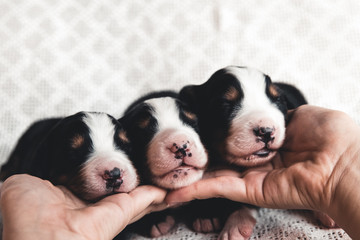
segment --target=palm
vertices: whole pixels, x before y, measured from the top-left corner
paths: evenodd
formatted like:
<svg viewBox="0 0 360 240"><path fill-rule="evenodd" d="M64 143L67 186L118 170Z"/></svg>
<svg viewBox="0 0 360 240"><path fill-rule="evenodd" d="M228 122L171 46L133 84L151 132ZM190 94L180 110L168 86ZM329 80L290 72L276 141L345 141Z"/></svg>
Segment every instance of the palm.
<svg viewBox="0 0 360 240"><path fill-rule="evenodd" d="M348 130L344 126L344 122L349 121L348 117L341 113L311 106L302 106L290 115L290 122L287 127L286 138L283 148L270 164L256 168L250 169L239 177L232 171L215 174L216 178L204 179L192 185L169 194L167 200L168 202L187 201L195 198L224 197L236 201L244 202L264 207L281 208L304 208L321 210L329 206L332 192L333 170L340 156L347 148L343 145Z"/></svg>
<svg viewBox="0 0 360 240"><path fill-rule="evenodd" d="M4 221L8 226L12 226L12 228L5 228L6 234L32 234L35 236L46 233L52 234L55 233L61 234L68 239L72 237L82 239L111 239L125 227L129 223L136 220L147 213L155 210L162 209L165 204L161 204L165 197L166 191L150 186L142 186L135 189L129 194L117 194L107 197L96 203L89 205L79 199L70 192L66 188L53 186L50 182L41 180L41 179L27 175L18 175L8 179L4 184L2 190L1 208Z"/></svg>

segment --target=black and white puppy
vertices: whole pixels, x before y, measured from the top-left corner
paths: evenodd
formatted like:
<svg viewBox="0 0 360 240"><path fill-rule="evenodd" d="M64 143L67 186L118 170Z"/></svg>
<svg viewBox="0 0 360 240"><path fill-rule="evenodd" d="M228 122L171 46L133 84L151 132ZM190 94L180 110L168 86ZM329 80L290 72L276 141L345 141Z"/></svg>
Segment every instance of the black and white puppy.
<svg viewBox="0 0 360 240"><path fill-rule="evenodd" d="M135 188L139 182L137 174L128 156L125 152L129 146L122 126L116 119L109 115L104 113L86 112L81 112L64 118L55 118L38 121L31 125L27 131L23 134L9 158L6 164L3 165L0 172L0 177L1 181L5 181L5 179L14 174L25 173L39 177L50 181L56 185L64 185L79 197L88 201L95 201L105 196L116 193L123 192L128 192Z"/></svg>
<svg viewBox="0 0 360 240"><path fill-rule="evenodd" d="M221 156L218 158L213 158L214 161L218 160L225 160L229 163L234 165L250 167L266 163L276 154L276 150L280 148L283 142L285 135L285 119L286 111L306 103L305 99L299 90L292 86L281 83L272 83L270 77L254 69L242 67L228 67L219 70L212 75L208 81L201 85L193 85L184 87L180 93L181 100L188 104L194 112L198 115L201 134L202 139L206 144L213 155Z"/></svg>
<svg viewBox="0 0 360 240"><path fill-rule="evenodd" d="M290 85L281 83L273 83L268 76L252 68L230 66L219 70L212 75L208 81L201 85L192 85L184 87L180 93L180 99L188 105L193 112L197 114L198 118L201 138L208 148L210 168L222 165L235 166L244 168L258 166L269 162L275 155L278 149L282 146L285 136L285 118L287 110L295 108L307 102L298 89ZM220 239L240 239L249 238L256 222L253 213L246 208L240 208L229 216L220 235ZM200 231L217 228L217 226L201 226L212 222L195 220L194 225L195 230Z"/></svg>
<svg viewBox="0 0 360 240"><path fill-rule="evenodd" d="M153 184L166 189L174 189L188 185L202 178L207 162L207 153L198 135L197 116L188 109L186 105L179 101L177 93L169 91L151 93L139 99L129 106L123 117L119 120L126 130L127 136L132 145L132 149L130 153L131 158L136 168L139 172L142 184Z"/></svg>
<svg viewBox="0 0 360 240"><path fill-rule="evenodd" d="M171 91L160 91L151 93L142 97L129 106L125 112L123 117L119 120L126 130L127 136L132 145L130 153L131 158L140 176L141 184L152 184L167 189L176 189L190 184L202 178L204 172L207 165L207 152L202 143L198 134L197 116L189 110L187 106L178 99L178 94ZM154 214L142 220L136 225L140 226L141 233L155 237L165 234L173 227L175 223L172 217L160 214L154 218Z"/></svg>

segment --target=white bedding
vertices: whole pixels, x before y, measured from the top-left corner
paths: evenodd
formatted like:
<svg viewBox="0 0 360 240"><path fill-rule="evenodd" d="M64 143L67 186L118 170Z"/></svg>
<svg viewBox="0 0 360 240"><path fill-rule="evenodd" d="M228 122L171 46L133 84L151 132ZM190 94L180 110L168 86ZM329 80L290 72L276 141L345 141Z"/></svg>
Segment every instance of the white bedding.
<svg viewBox="0 0 360 240"><path fill-rule="evenodd" d="M23 131L35 120L46 117L69 115L81 110L104 111L118 117L129 103L140 95L152 90L171 89L177 90L187 84L201 84L216 70L228 65L239 65L255 67L270 75L273 79L295 84L304 92L308 100L312 104L345 111L360 124L360 3L356 0L341 1L279 0L268 1L264 0L249 1L185 0L179 1L157 0L150 1L128 0L91 1L87 0L0 0L0 161L4 162ZM342 229L331 230L323 229L313 220L308 212L262 209L252 239L349 239ZM194 234L182 225L162 239L217 239L215 234L208 235Z"/></svg>

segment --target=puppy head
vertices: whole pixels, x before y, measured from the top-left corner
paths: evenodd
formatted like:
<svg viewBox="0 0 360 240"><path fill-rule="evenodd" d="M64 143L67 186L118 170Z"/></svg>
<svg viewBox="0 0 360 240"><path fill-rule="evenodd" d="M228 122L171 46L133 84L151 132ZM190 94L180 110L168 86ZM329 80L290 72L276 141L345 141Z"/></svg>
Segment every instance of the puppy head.
<svg viewBox="0 0 360 240"><path fill-rule="evenodd" d="M271 159L282 145L285 135L285 114L290 104L288 97L280 87L272 82L270 78L257 70L253 69L238 67L228 67L215 72L208 81L201 85L193 85L184 87L180 93L180 99L187 103L199 116L199 124L203 141L227 162L241 166L253 166L263 164Z"/></svg>
<svg viewBox="0 0 360 240"><path fill-rule="evenodd" d="M120 121L123 123L132 144L132 158L144 183L150 183L168 189L174 189L188 185L198 180L202 177L207 161L207 153L200 140L197 130L197 116L188 110L185 105L179 102L177 98L171 95L156 97L150 96L139 102L126 112L125 116Z"/></svg>
<svg viewBox="0 0 360 240"><path fill-rule="evenodd" d="M133 166L124 151L127 147L127 140L121 125L115 118L103 113L97 113L81 112L65 118L59 121L51 131L42 143L35 157L36 161L44 161L38 165L45 178L50 180L57 184L61 184L66 186L81 198L91 201L96 200L107 195L120 192L128 192L135 188L138 183L137 174Z"/></svg>

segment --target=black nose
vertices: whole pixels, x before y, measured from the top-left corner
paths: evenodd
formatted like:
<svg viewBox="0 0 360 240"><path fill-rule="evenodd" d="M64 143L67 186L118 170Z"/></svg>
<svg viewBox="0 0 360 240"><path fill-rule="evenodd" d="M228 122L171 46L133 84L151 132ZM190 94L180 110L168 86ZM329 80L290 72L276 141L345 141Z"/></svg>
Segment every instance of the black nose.
<svg viewBox="0 0 360 240"><path fill-rule="evenodd" d="M104 174L106 180L107 179L116 179L120 177L121 176L121 172L119 168L115 167L114 169L110 171L106 170Z"/></svg>
<svg viewBox="0 0 360 240"><path fill-rule="evenodd" d="M118 169L120 168L115 167L114 169L110 171L106 170L104 173L103 177L106 182L106 187L109 188L113 188L118 189L121 185L123 182L122 178L121 180L122 174L122 170Z"/></svg>
<svg viewBox="0 0 360 240"><path fill-rule="evenodd" d="M265 143L269 143L267 142L274 140L275 137L272 136L274 131L274 128L266 127L257 127L253 129L255 136L259 137L259 140Z"/></svg>

